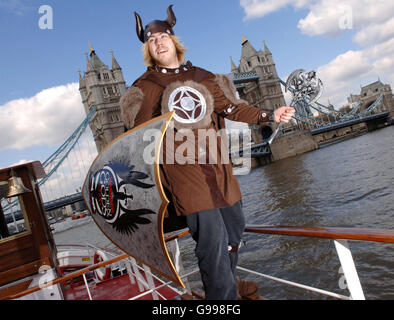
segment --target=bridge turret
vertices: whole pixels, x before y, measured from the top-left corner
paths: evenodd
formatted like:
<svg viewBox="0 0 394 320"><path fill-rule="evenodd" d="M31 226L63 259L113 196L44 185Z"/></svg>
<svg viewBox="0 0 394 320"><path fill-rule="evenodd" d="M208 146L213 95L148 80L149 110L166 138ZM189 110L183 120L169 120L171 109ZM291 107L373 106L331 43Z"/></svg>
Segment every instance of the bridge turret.
<svg viewBox="0 0 394 320"><path fill-rule="evenodd" d="M272 54L264 41L264 51L255 49L244 36L242 40L242 45L240 63L238 69L232 61L232 72L235 74L250 72L257 74L256 79L251 80L250 77L245 77L245 82L237 81L237 88L240 98L247 100L252 105L267 109L275 109L286 104L285 102L280 82L273 59ZM276 125L272 124L271 125L254 126L252 132L253 140L258 144L268 136L264 132L271 132ZM233 77L238 79L243 78L242 75ZM273 127L269 130L267 126Z"/></svg>
<svg viewBox="0 0 394 320"><path fill-rule="evenodd" d="M124 127L121 115L119 102L121 97L126 91L126 86L120 66L111 49L112 65L112 69L102 62L91 45L90 43L89 57L86 52L86 70L83 80L85 87L81 86L81 79L80 82L80 92L87 115L93 106L97 106L97 111L90 124L94 137L97 149L99 152L110 142L124 132Z"/></svg>
<svg viewBox="0 0 394 320"><path fill-rule="evenodd" d="M264 51L266 55L268 55L272 56L272 54L267 45L266 44L265 40L263 40L264 46Z"/></svg>
<svg viewBox="0 0 394 320"><path fill-rule="evenodd" d="M236 73L240 72L239 71L239 69L238 69L233 61L232 57L230 55L231 68L231 72Z"/></svg>
<svg viewBox="0 0 394 320"><path fill-rule="evenodd" d="M247 64L247 71L249 71L253 69L258 65L260 64L260 60L258 56L258 54L256 50L245 37L243 37L242 42L242 46L241 59L243 58Z"/></svg>
<svg viewBox="0 0 394 320"><path fill-rule="evenodd" d="M114 53L112 49L110 51L112 58L112 72L114 79L116 82L118 86L118 88L120 92L120 96L122 96L126 91L126 83L123 76L122 70L119 64L114 55Z"/></svg>

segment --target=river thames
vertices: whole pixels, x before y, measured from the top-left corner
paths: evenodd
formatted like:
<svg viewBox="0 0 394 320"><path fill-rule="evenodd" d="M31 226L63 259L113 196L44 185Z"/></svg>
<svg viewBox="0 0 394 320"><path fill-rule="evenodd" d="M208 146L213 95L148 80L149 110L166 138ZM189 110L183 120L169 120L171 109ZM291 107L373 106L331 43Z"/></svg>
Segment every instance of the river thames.
<svg viewBox="0 0 394 320"><path fill-rule="evenodd" d="M394 125L304 154L275 162L253 170L249 175L238 177L243 197L243 207L247 224L260 225L271 225L372 228L394 229ZM245 245L240 248L239 265L269 275L349 296L349 291L345 288L339 260L332 240L289 236L244 234ZM366 299L394 299L394 244L353 241L348 241ZM327 299L326 296L281 284L239 271L236 275L244 279L253 280L259 282L259 294L270 299ZM112 246L91 220L83 224L54 234L56 243L90 243L99 246ZM179 241L186 272L197 268L193 240L188 236ZM191 285L202 291L198 275L191 277Z"/></svg>

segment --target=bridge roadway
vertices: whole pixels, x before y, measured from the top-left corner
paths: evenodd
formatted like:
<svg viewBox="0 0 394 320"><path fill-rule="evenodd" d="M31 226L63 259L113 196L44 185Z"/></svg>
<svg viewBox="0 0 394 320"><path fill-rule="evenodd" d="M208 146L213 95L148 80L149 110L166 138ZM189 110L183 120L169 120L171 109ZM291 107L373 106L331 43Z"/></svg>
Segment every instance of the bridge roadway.
<svg viewBox="0 0 394 320"><path fill-rule="evenodd" d="M81 192L71 195L67 196L54 200L44 203L44 210L47 212L75 203L83 200L83 198ZM14 213L15 221L18 221L23 219L23 215L21 211L19 210L15 212ZM7 224L12 222L14 221L10 213L5 215L5 220Z"/></svg>
<svg viewBox="0 0 394 320"><path fill-rule="evenodd" d="M46 212L54 210L77 202L83 201L83 198L81 192L79 192L72 195L67 196L54 200L47 202L44 204L44 208Z"/></svg>
<svg viewBox="0 0 394 320"><path fill-rule="evenodd" d="M389 116L389 112L387 111L386 111L360 118L356 118L351 120L346 120L335 123L329 126L325 126L318 128L312 129L310 130L312 135L315 135L321 133L326 132L345 127L353 125L364 122L367 122L375 120L384 119L388 117Z"/></svg>
<svg viewBox="0 0 394 320"><path fill-rule="evenodd" d="M230 157L234 157L236 158L245 156L251 154L252 158L253 157L265 156L271 154L271 151L268 142L264 142L259 144L251 145L251 146L236 150L232 151L229 153Z"/></svg>
<svg viewBox="0 0 394 320"><path fill-rule="evenodd" d="M322 133L327 132L341 128L354 125L359 123L376 121L388 118L389 114L388 110L379 113L350 120L339 121L328 126L323 126L319 128L311 129L310 131L312 135L316 135ZM230 157L236 158L238 157L242 157L249 154L253 157L257 157L266 156L271 154L271 150L268 142L264 141L263 143L252 145L251 146L230 152Z"/></svg>
<svg viewBox="0 0 394 320"><path fill-rule="evenodd" d="M389 117L389 111L385 111L379 113L364 117L355 119L338 122L331 125L318 128L310 130L312 135L315 135L333 130L360 123L365 122L376 120L380 120ZM233 151L229 153L230 157L242 157L251 154L252 157L257 157L266 156L271 154L270 145L266 142L261 143L253 145L248 147ZM54 200L45 203L44 206L45 211L48 212L83 200L82 194L80 192L72 195L67 196ZM16 221L23 219L22 211L18 211L14 213ZM13 219L9 213L5 217L7 223L13 222ZM393 122L393 119L390 120Z"/></svg>

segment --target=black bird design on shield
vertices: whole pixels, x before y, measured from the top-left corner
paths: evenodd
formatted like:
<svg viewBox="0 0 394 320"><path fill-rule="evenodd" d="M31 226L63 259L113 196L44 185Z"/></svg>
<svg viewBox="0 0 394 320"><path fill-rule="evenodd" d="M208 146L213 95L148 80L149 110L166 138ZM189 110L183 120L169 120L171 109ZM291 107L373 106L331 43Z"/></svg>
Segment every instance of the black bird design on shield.
<svg viewBox="0 0 394 320"><path fill-rule="evenodd" d="M149 175L143 172L133 170L133 165L129 167L119 162L111 162L90 175L89 179L90 199L90 204L94 214L98 214L118 232L125 235L129 235L140 227L139 225L151 223L151 220L143 216L157 213L147 208L130 209L134 197L130 190L136 187L145 189L154 187L156 185L140 181L149 178Z"/></svg>

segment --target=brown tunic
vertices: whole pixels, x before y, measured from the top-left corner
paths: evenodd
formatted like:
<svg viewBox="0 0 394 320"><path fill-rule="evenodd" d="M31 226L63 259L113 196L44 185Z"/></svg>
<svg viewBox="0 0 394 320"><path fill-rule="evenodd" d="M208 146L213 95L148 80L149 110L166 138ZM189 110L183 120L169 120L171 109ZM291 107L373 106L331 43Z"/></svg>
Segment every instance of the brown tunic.
<svg viewBox="0 0 394 320"><path fill-rule="evenodd" d="M182 66L176 74L173 69L163 74L160 70L151 68L139 78L121 99L121 107L126 129L129 129L162 114L162 107L161 103L164 89L170 84L176 81L194 81L205 87L207 91L202 92L203 96L211 96L213 103L213 108L207 128L217 131L225 127L224 117L230 120L256 124L269 120L268 116L269 110L263 110L249 105L244 101L235 99L235 89L231 81L223 81L223 76L216 75L197 67L192 66L189 61L184 69ZM186 215L200 211L231 206L242 198L238 182L232 171L231 161L220 161L228 156L228 148L220 148L223 137L217 136L217 160L213 163L209 163L209 152L206 153L206 163L198 163L199 152L197 140L195 158L186 163L168 163L165 151L163 158L164 162L161 166L161 177L164 188L172 203L177 215ZM186 139L175 143L174 149L185 143ZM194 135L198 138L197 129L192 128ZM166 138L164 138L163 147L166 151ZM209 150L210 141L207 137L207 150ZM262 117L264 111L266 116Z"/></svg>

